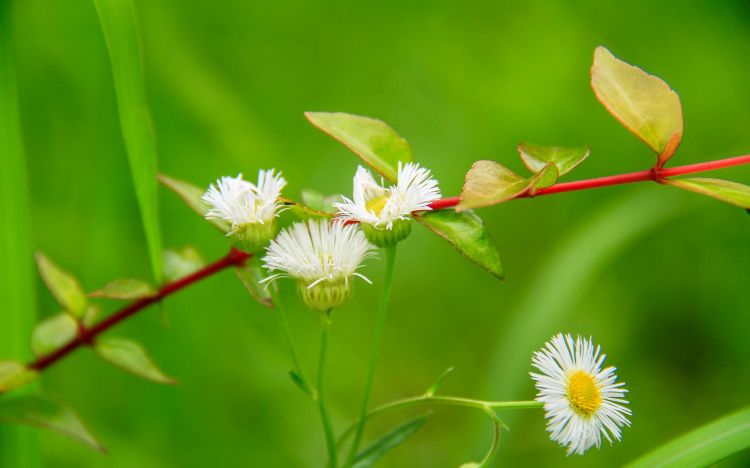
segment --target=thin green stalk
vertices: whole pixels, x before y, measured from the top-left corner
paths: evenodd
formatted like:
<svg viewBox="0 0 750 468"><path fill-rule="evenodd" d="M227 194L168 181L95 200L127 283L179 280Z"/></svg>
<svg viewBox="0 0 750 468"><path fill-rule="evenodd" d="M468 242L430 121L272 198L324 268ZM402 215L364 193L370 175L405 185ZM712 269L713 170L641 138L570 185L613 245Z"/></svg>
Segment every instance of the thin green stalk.
<svg viewBox="0 0 750 468"><path fill-rule="evenodd" d="M493 412L490 414L493 424L493 437L492 444L489 450L483 459L479 463L479 468L485 467L489 466L496 453L499 446L500 440L501 426L501 422Z"/></svg>
<svg viewBox="0 0 750 468"><path fill-rule="evenodd" d="M532 409L543 408L543 403L535 401L488 401L449 396L432 396L422 395L394 401L377 407L366 414L363 419L368 420L382 413L398 409L403 409L420 406L440 405L445 406L453 406L473 408L486 412L489 410L500 409ZM347 437L353 433L360 423L355 423L348 428L340 437L338 443L343 444Z"/></svg>
<svg viewBox="0 0 750 468"><path fill-rule="evenodd" d="M273 285L269 285L269 290L276 310L281 320L287 345L289 349L290 355L292 362L292 369L294 373L299 380L302 388L308 395L314 397L313 391L310 387L299 358L285 310L283 306L278 293Z"/></svg>
<svg viewBox="0 0 750 468"><path fill-rule="evenodd" d="M29 355L28 340L35 320L34 279L31 250L31 228L26 168L22 144L12 34L12 1L2 1L0 5L0 257L2 261L0 272L0 358L26 359ZM9 425L0 425L0 466L32 468L40 466L39 439L36 429Z"/></svg>
<svg viewBox="0 0 750 468"><path fill-rule="evenodd" d="M322 316L322 321L319 360L317 379L317 393L316 397L318 404L321 420L325 434L327 447L329 456L329 466L333 468L338 467L336 444L332 426L326 405L323 390L325 363L327 351L328 338L331 320L330 317L330 310Z"/></svg>
<svg viewBox="0 0 750 468"><path fill-rule="evenodd" d="M362 438L366 423L367 410L374 380L375 371L379 357L379 353L382 336L391 289L396 252L396 245L385 247L386 257L386 268L384 285L377 315L370 360L361 408L359 421L354 438L348 454L346 466L351 465L355 458Z"/></svg>

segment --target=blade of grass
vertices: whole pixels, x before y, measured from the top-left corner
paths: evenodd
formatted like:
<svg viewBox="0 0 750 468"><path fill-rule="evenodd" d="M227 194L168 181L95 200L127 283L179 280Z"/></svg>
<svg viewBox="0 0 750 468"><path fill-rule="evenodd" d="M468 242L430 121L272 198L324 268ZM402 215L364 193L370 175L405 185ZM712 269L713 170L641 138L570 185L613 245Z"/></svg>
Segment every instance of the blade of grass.
<svg viewBox="0 0 750 468"><path fill-rule="evenodd" d="M119 111L121 127L149 251L153 272L157 282L161 283L162 273L161 236L158 217L157 188L157 169L155 140L147 105L135 11L131 0L93 0L97 11L110 57Z"/></svg>
<svg viewBox="0 0 750 468"><path fill-rule="evenodd" d="M11 1L3 1L0 5L0 253L3 265L0 269L0 358L28 359L30 355L27 343L33 326L35 313L33 263L30 236L30 220L26 169L21 140L16 79L12 48ZM38 435L33 429L14 426L0 425L0 466L20 466L33 468L41 465L39 450Z"/></svg>
<svg viewBox="0 0 750 468"><path fill-rule="evenodd" d="M702 426L667 443L626 466L629 468L662 467L678 467L685 468L710 466L731 455L737 453L750 447L750 405L736 412Z"/></svg>

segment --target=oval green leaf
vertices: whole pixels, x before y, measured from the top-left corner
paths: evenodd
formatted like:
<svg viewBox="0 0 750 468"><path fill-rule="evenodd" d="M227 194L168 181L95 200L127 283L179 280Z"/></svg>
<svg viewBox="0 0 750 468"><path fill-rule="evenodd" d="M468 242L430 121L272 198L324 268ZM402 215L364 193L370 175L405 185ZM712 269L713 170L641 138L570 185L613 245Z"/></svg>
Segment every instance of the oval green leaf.
<svg viewBox="0 0 750 468"><path fill-rule="evenodd" d="M32 381L38 377L38 373L27 368L23 363L15 361L0 361L0 393L6 392L21 386Z"/></svg>
<svg viewBox="0 0 750 468"><path fill-rule="evenodd" d="M604 47L600 46L595 50L593 64L591 70L591 85L598 99L616 119L654 151L658 154L657 166L661 167L674 153L682 137L683 129L682 107L679 97L663 80L617 58Z"/></svg>
<svg viewBox="0 0 750 468"><path fill-rule="evenodd" d="M558 170L560 176L568 173L586 159L590 154L590 150L587 146L571 147L549 146L537 145L524 142L518 145L518 151L523 162L530 171L536 174L542 170L547 164L551 162L555 164Z"/></svg>
<svg viewBox="0 0 750 468"><path fill-rule="evenodd" d="M81 318L86 311L87 301L85 294L78 281L71 275L61 269L53 262L41 252L36 253L36 260L40 274L46 285L60 305L77 320Z"/></svg>
<svg viewBox="0 0 750 468"><path fill-rule="evenodd" d="M188 182L169 177L160 173L157 177L160 182L175 193L195 212L204 218L210 207L201 199L205 192L204 190ZM225 234L231 231L231 226L226 221L219 219L206 219Z"/></svg>
<svg viewBox="0 0 750 468"><path fill-rule="evenodd" d="M105 337L96 339L94 348L99 356L113 364L135 375L158 383L171 384L176 383L175 380L167 376L157 367L141 345L134 341L120 338L111 338Z"/></svg>
<svg viewBox="0 0 750 468"><path fill-rule="evenodd" d="M731 455L750 448L750 405L738 411L692 431L665 444L626 466L630 468L663 467L686 468L711 466Z"/></svg>
<svg viewBox="0 0 750 468"><path fill-rule="evenodd" d="M556 164L550 161L544 166L541 169L537 174L530 179L531 180L530 195L535 195L538 190L552 186L556 183L559 178L559 172Z"/></svg>
<svg viewBox="0 0 750 468"><path fill-rule="evenodd" d="M134 300L153 295L156 291L151 285L144 281L137 279L119 279L111 282L96 291L89 293L89 297L113 299L126 300Z"/></svg>
<svg viewBox="0 0 750 468"><path fill-rule="evenodd" d="M37 325L32 332L31 343L32 352L37 356L45 355L59 348L73 340L76 336L78 332L78 323L66 313L62 313L44 320Z"/></svg>
<svg viewBox="0 0 750 468"><path fill-rule="evenodd" d="M455 210L460 211L471 208L483 207L498 204L514 198L526 192L533 185L531 180L520 176L495 161L481 160L475 162L466 175L464 185L460 196L461 200Z"/></svg>
<svg viewBox="0 0 750 468"><path fill-rule="evenodd" d="M88 430L72 409L55 399L46 396L36 395L21 395L21 396L0 400L0 421L9 424L27 425L58 433L72 439L83 443L99 451L104 452L104 448Z"/></svg>
<svg viewBox="0 0 750 468"><path fill-rule="evenodd" d="M373 466L388 453L411 437L426 423L428 416L424 415L415 418L404 423L394 429L378 439L371 445L358 454L354 460L353 468L365 468Z"/></svg>
<svg viewBox="0 0 750 468"><path fill-rule="evenodd" d="M197 271L203 267L205 263L201 255L197 249L191 246L187 246L180 249L167 249L163 252L164 274L165 280L171 282L189 275Z"/></svg>
<svg viewBox="0 0 750 468"><path fill-rule="evenodd" d="M687 178L683 179L666 179L664 183L683 189L709 196L717 199L737 206L741 208L750 209L750 186L726 180L711 178Z"/></svg>
<svg viewBox="0 0 750 468"><path fill-rule="evenodd" d="M395 183L397 178L397 168L399 160L405 163L413 161L411 148L407 141L399 136L391 127L381 120L343 113L306 112L305 115L311 123L343 144L356 154L369 166L388 180Z"/></svg>
<svg viewBox="0 0 750 468"><path fill-rule="evenodd" d="M260 264L260 260L256 255L235 269L239 278L252 297L261 304L272 309L274 305L269 288L275 287L275 284L259 283L265 278Z"/></svg>
<svg viewBox="0 0 750 468"><path fill-rule="evenodd" d="M462 254L470 260L500 279L505 278L498 251L492 243L481 218L472 211L457 212L450 210L440 210L421 213L415 216L416 220L449 242Z"/></svg>
<svg viewBox="0 0 750 468"><path fill-rule="evenodd" d="M162 269L161 262L161 234L159 220L156 176L157 172L156 144L147 102L141 59L141 48L137 31L136 17L132 0L94 0L110 58L119 113L121 130L130 167L133 183L148 247L153 274L158 284L161 282Z"/></svg>

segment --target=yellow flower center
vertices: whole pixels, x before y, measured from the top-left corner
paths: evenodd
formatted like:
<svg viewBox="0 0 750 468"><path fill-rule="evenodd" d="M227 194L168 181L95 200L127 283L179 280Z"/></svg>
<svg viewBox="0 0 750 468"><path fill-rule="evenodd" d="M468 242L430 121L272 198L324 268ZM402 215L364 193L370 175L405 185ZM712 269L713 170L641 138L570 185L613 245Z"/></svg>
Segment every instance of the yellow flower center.
<svg viewBox="0 0 750 468"><path fill-rule="evenodd" d="M387 202L390 196L386 194L387 195L382 195L378 197L368 200L365 205L366 209L377 216L381 213Z"/></svg>
<svg viewBox="0 0 750 468"><path fill-rule="evenodd" d="M568 377L567 392L567 396L573 410L580 415L586 417L591 417L601 405L603 401L602 395L598 386L592 376L582 370L578 370Z"/></svg>

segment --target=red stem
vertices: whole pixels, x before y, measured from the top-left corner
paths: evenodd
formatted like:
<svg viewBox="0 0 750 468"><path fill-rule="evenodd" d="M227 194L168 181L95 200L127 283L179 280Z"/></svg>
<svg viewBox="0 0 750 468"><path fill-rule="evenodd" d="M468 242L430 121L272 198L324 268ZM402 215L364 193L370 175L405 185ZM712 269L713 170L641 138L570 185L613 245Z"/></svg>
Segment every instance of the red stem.
<svg viewBox="0 0 750 468"><path fill-rule="evenodd" d="M750 163L750 155L745 155L725 159L705 162L671 168L654 168L647 170L630 173L584 180L562 183L539 190L533 195L527 192L515 197L522 198L602 187L645 181L661 182L664 178L715 170ZM433 209L442 209L456 206L460 201L460 197L452 197L435 201L429 206Z"/></svg>
<svg viewBox="0 0 750 468"><path fill-rule="evenodd" d="M190 275L161 287L156 294L136 300L90 328L81 325L77 337L62 347L29 363L27 367L32 370L43 371L80 347L93 344L97 336L149 306L182 289L229 267L241 265L253 255L233 248L226 256ZM610 186L643 181L661 182L668 177L697 173L750 163L750 154L726 159L670 168L654 168L643 171L558 184L538 191L533 195L527 192L515 197L521 198ZM431 208L436 210L454 207L460 202L460 197L451 197L438 200L430 204Z"/></svg>
<svg viewBox="0 0 750 468"><path fill-rule="evenodd" d="M226 256L185 277L163 286L155 294L136 300L90 328L81 327L78 336L70 342L49 354L40 357L26 366L30 369L40 372L54 364L75 350L83 346L93 344L96 337L128 318L151 305L160 301L166 297L175 293L190 285L232 266L240 266L253 255L233 248Z"/></svg>

